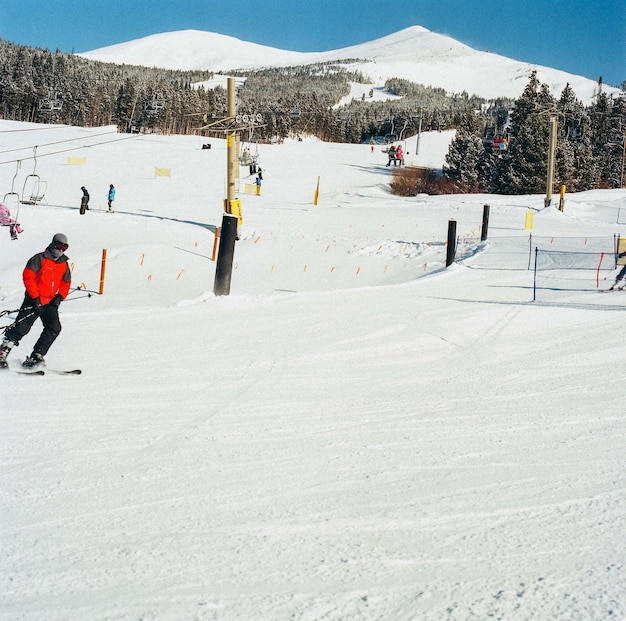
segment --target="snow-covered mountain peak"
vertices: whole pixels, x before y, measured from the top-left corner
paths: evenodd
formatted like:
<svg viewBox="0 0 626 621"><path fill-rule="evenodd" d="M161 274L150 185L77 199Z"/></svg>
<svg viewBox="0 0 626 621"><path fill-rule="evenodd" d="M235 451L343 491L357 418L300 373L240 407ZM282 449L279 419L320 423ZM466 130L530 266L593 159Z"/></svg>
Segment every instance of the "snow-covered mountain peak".
<svg viewBox="0 0 626 621"><path fill-rule="evenodd" d="M465 92L488 98L503 96L518 97L522 92L532 71L536 70L540 81L548 84L557 97L568 82L579 98L587 104L596 93L597 86L595 81L559 70L510 59L496 54L476 50L448 36L435 33L420 26L413 26L375 40L335 50L318 52L297 52L278 49L211 32L189 30L161 33L84 53L82 57L105 62L150 66L184 70L207 70L215 72L231 72L236 70L299 65L338 60L351 60L345 67L363 73L374 86L382 86L388 78L401 78L429 86L442 88L451 93Z"/></svg>

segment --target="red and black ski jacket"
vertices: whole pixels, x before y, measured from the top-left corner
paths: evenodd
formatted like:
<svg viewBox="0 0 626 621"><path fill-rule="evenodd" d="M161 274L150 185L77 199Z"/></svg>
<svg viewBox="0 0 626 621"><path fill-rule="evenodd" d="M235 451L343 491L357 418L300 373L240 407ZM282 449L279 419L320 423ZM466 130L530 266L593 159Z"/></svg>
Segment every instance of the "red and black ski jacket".
<svg viewBox="0 0 626 621"><path fill-rule="evenodd" d="M46 250L35 255L29 259L23 272L23 280L28 296L33 299L38 298L43 306L51 302L57 293L65 299L68 295L71 283L71 274L68 262L68 258L64 255L55 260L53 256Z"/></svg>

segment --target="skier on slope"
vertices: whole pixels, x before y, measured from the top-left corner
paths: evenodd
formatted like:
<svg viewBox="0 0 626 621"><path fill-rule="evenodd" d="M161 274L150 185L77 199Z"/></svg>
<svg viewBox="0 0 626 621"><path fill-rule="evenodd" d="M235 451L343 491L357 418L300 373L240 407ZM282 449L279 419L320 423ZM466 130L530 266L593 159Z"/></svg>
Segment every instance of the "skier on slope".
<svg viewBox="0 0 626 621"><path fill-rule="evenodd" d="M80 214L84 215L86 210L89 210L89 204L90 196L88 191L83 185L81 188L83 194L82 195L81 199Z"/></svg>
<svg viewBox="0 0 626 621"><path fill-rule="evenodd" d="M115 198L116 192L115 188L113 184L110 184L108 193L107 197L108 203L108 211L113 213L113 209L112 205Z"/></svg>
<svg viewBox="0 0 626 621"><path fill-rule="evenodd" d="M24 299L15 321L7 330L0 346L0 368L8 367L7 357L12 348L18 345L21 339L29 333L38 316L43 324L43 330L33 349L31 355L24 361L22 366L31 368L44 363L44 357L58 336L61 330L58 311L59 304L68 296L71 282L71 275L68 263L68 258L64 253L68 246L67 236L57 232L46 249L30 258L23 271L23 280L26 290Z"/></svg>
<svg viewBox="0 0 626 621"><path fill-rule="evenodd" d="M626 274L626 265L625 263L618 274L617 274L615 282L610 288L610 290L614 290L619 287L620 288L622 287L621 282L625 278ZM618 259L623 257L626 256L626 250L618 255Z"/></svg>

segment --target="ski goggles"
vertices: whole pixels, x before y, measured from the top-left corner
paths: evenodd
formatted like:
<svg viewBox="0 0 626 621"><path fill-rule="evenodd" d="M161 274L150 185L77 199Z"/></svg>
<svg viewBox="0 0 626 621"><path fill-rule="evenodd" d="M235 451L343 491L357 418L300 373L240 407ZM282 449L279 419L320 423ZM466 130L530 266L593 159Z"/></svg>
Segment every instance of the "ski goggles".
<svg viewBox="0 0 626 621"><path fill-rule="evenodd" d="M59 250L64 251L68 249L69 245L64 243L59 242L55 242L54 247L55 249Z"/></svg>

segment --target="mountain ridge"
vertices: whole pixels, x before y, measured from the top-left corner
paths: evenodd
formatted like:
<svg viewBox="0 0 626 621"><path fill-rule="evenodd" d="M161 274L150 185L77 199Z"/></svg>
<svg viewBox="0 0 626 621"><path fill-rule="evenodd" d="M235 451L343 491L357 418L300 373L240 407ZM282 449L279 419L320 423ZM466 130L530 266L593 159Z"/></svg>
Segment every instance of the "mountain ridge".
<svg viewBox="0 0 626 621"><path fill-rule="evenodd" d="M547 84L552 92L558 96L568 82L580 100L587 104L597 93L597 84L594 80L552 68L515 60L489 52L476 50L448 36L434 33L418 24L372 41L339 49L320 52L293 52L245 41L226 35L193 29L160 33L83 53L78 55L92 60L182 70L209 70L216 73L310 64L322 62L342 61L348 69L362 72L374 86L380 86L389 78L401 78L429 86L443 88L450 93L466 93L490 99L501 97L520 97L532 71L536 71L540 81ZM606 87L610 91L619 92L618 88Z"/></svg>

